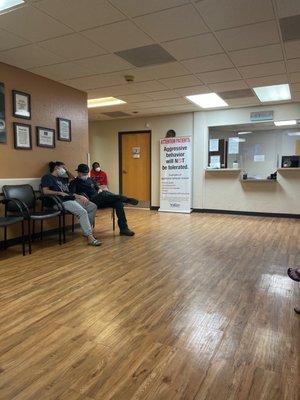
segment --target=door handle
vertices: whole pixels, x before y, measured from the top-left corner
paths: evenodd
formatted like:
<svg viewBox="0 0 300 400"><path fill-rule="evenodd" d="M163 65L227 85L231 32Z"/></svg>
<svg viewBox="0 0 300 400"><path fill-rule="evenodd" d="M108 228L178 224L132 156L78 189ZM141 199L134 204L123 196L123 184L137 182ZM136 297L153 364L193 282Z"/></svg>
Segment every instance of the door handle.
<svg viewBox="0 0 300 400"><path fill-rule="evenodd" d="M127 171L123 170L122 171L123 174L127 174Z"/></svg>

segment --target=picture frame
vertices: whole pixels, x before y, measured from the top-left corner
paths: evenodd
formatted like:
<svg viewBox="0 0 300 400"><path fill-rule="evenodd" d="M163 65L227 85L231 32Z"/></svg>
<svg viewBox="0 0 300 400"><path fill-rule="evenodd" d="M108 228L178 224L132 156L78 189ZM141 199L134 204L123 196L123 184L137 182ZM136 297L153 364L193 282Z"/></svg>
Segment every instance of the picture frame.
<svg viewBox="0 0 300 400"><path fill-rule="evenodd" d="M55 129L48 128L39 126L36 127L37 145L38 147L53 148L55 148Z"/></svg>
<svg viewBox="0 0 300 400"><path fill-rule="evenodd" d="M15 90L12 91L13 107L13 117L18 118L27 119L31 119L31 95L27 93Z"/></svg>
<svg viewBox="0 0 300 400"><path fill-rule="evenodd" d="M15 149L26 150L31 150L32 148L32 132L31 125L27 124L19 123L15 122L13 123L14 141L14 147Z"/></svg>
<svg viewBox="0 0 300 400"><path fill-rule="evenodd" d="M64 141L71 142L71 120L64 118L57 117L57 139L61 141Z"/></svg>

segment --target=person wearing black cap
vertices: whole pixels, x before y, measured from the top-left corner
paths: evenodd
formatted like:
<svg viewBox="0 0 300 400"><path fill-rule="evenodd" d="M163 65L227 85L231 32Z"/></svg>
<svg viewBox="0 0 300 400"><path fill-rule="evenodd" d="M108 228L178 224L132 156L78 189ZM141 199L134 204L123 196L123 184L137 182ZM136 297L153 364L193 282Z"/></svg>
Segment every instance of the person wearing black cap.
<svg viewBox="0 0 300 400"><path fill-rule="evenodd" d="M102 191L94 180L89 177L89 169L88 165L84 164L80 164L77 169L78 175L75 179L70 182L69 187L71 193L82 194L86 195L92 202L96 204L99 209L111 207L115 209L118 219L118 223L120 230L120 235L131 236L135 234L133 231L128 228L127 221L124 209L124 203L135 205L138 205L138 200L124 196L115 194L108 191Z"/></svg>

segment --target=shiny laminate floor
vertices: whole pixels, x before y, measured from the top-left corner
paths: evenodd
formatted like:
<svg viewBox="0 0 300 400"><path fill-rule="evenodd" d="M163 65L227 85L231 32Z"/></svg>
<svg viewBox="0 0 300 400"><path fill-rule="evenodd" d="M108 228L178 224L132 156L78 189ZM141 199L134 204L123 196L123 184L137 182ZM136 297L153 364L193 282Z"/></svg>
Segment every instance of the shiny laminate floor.
<svg viewBox="0 0 300 400"><path fill-rule="evenodd" d="M184 215L170 214L128 209L130 225L138 233L134 238L121 237L112 233L109 212L102 212L97 221L97 232L104 242L101 248L90 248L85 245L79 231L68 239L68 243L60 247L56 237L34 245L34 252L31 256L21 257L18 246L0 254L0 400L234 400L295 400L299 398L300 377L298 361L300 346L300 317L294 314L293 306L300 303L299 287L285 275L287 266L300 266L300 220L200 214Z"/></svg>

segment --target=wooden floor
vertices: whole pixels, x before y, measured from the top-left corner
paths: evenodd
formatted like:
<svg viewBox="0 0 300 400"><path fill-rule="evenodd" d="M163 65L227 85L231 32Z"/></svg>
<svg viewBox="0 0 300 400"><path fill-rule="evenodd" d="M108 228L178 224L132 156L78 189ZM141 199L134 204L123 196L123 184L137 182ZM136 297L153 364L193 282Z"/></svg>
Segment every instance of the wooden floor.
<svg viewBox="0 0 300 400"><path fill-rule="evenodd" d="M80 233L68 236L68 243L60 247L55 238L45 239L42 245L35 243L33 256L21 257L17 246L1 254L0 267L0 400L7 400L233 400L294 400L299 398L300 376L297 363L300 347L300 317L293 313L293 306L300 305L299 287L285 275L287 266L300 266L300 220L196 214L189 215L169 214L130 209L128 213L130 225L138 233L133 239L112 234L109 213L102 213L97 222L97 232L104 242L101 248L86 247Z"/></svg>

